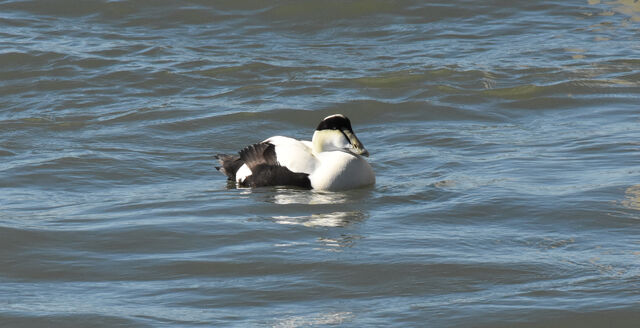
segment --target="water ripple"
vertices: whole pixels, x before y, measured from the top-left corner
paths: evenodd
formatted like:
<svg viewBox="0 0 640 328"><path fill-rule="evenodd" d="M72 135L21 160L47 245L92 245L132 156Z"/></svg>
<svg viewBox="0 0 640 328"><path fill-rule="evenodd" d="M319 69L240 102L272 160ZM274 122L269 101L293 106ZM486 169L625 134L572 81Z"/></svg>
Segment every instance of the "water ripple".
<svg viewBox="0 0 640 328"><path fill-rule="evenodd" d="M280 326L331 325L531 326L632 325L638 320L638 184L639 178L638 107L640 61L637 57L638 7L633 1L530 1L440 2L363 0L314 2L270 1L131 1L11 0L0 2L0 260L0 321L17 326L182 326ZM214 153L229 153L277 134L309 140L319 120L336 112L348 115L359 138L367 145L378 182L371 188L335 194L284 188L237 189L215 170Z"/></svg>

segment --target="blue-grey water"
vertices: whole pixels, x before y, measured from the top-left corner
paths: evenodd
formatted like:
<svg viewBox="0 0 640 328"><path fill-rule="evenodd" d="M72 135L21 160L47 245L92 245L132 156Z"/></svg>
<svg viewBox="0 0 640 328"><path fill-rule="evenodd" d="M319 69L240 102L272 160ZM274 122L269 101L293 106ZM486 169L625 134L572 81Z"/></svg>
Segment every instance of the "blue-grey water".
<svg viewBox="0 0 640 328"><path fill-rule="evenodd" d="M464 1L210 1L0 0L0 327L307 327L311 326L382 327L637 327L640 320L640 2L634 0ZM369 151L378 182L373 188L331 193L282 188L235 189L215 169L215 153L233 153L247 145L279 134L308 140L320 119L336 112L350 116L356 133Z"/></svg>

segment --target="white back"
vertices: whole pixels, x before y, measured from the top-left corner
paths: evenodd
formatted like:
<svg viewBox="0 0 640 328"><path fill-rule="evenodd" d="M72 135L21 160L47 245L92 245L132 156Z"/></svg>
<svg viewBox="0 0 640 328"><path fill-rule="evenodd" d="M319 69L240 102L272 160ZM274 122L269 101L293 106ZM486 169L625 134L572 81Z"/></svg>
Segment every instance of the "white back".
<svg viewBox="0 0 640 328"><path fill-rule="evenodd" d="M311 174L316 168L318 164L318 160L312 153L309 141L300 141L292 138L280 136L274 136L264 141L274 145L277 159L280 165L286 167L293 172L298 173L304 173Z"/></svg>

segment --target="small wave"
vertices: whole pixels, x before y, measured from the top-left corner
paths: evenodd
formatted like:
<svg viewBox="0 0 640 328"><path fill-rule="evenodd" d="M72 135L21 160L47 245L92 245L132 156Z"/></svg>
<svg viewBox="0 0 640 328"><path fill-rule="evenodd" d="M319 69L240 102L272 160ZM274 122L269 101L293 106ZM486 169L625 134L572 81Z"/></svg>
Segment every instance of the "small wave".
<svg viewBox="0 0 640 328"><path fill-rule="evenodd" d="M41 67L50 65L65 58L67 55L58 52L48 51L38 51L18 52L12 51L14 52L8 52L0 53L0 62L7 68L15 70L25 67ZM3 71L3 73L7 71Z"/></svg>
<svg viewBox="0 0 640 328"><path fill-rule="evenodd" d="M333 1L313 2L291 2L275 6L264 14L279 19L285 19L302 21L310 19L319 20L352 19L365 16L385 14L393 13L398 7L393 2L378 0L360 0L347 2L343 1L331 0Z"/></svg>

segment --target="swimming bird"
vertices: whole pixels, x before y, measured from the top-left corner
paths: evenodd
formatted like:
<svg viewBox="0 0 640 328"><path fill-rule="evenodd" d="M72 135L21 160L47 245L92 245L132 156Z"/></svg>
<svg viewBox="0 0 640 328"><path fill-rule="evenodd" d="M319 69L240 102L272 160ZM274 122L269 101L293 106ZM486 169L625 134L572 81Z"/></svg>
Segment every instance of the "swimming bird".
<svg viewBox="0 0 640 328"><path fill-rule="evenodd" d="M230 181L234 181L238 187L293 186L302 188L333 191L357 188L375 184L375 175L371 166L364 158L370 155L353 131L350 120L342 114L336 114L324 118L319 124L313 134L311 141L302 140L281 136L273 136L259 143L248 146L241 150L238 155L217 154L216 156L221 166L216 168L227 176Z"/></svg>

